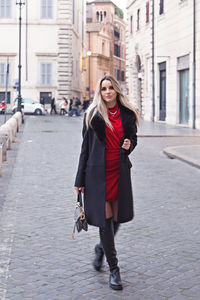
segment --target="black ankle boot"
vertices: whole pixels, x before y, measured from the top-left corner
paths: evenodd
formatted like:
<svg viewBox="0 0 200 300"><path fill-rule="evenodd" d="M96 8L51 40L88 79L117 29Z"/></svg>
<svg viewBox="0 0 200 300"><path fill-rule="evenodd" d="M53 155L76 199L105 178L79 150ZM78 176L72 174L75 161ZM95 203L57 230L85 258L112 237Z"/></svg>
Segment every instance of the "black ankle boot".
<svg viewBox="0 0 200 300"><path fill-rule="evenodd" d="M99 245L98 243L95 247L95 255L96 255L94 260L93 263L93 267L94 267L96 271L100 271L103 263L104 251L102 246L101 243Z"/></svg>
<svg viewBox="0 0 200 300"><path fill-rule="evenodd" d="M121 280L119 268L117 268L111 271L110 272L109 285L112 289L117 290L121 290L123 289Z"/></svg>
<svg viewBox="0 0 200 300"><path fill-rule="evenodd" d="M106 219L106 224L105 228L100 228L100 235L101 241L104 251L110 270L110 275L109 284L111 288L117 290L121 290L122 288L121 280L118 266L118 262L117 255L114 242L114 235L113 220L111 217L110 219Z"/></svg>

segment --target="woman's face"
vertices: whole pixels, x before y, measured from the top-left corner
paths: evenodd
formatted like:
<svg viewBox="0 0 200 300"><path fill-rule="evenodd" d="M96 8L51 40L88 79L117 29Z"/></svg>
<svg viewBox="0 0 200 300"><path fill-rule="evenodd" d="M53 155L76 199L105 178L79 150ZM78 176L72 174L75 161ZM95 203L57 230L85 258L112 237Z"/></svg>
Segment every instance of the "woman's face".
<svg viewBox="0 0 200 300"><path fill-rule="evenodd" d="M114 89L114 88L110 80L104 80L103 82L102 80L101 87L101 95L103 99L108 107L112 107L115 106L116 102L117 93L116 92Z"/></svg>

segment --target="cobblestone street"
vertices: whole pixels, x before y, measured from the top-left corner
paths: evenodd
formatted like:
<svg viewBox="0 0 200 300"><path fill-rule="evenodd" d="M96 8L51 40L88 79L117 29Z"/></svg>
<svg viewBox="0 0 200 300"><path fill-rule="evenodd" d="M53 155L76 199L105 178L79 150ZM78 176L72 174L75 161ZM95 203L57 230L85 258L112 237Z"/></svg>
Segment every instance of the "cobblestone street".
<svg viewBox="0 0 200 300"><path fill-rule="evenodd" d="M72 240L73 219L76 197L73 186L80 150L82 121L82 117L48 116L37 117L28 115L23 126L23 134L19 133L21 141L18 145L17 155L9 181L9 185L0 197L0 228L0 299L19 300L31 299L36 300L99 299L112 300L116 299L131 300L145 300L168 300L200 299L200 223L199 219L200 199L200 170L178 160L167 158L162 151L165 147L180 145L200 144L200 138L190 134L192 130L179 128L175 130L169 126L162 132L156 131L157 136L153 136L153 128L148 128L148 123L139 130L140 135L137 148L130 157L133 164L132 173L132 178L135 206L135 217L133 221L122 225L116 240L116 244L124 287L123 291L113 291L108 286L108 268L105 264L102 272L98 273L94 271L91 263L94 256L94 246L98 240L98 229L90 226L88 232L81 232ZM0 180L7 181L4 175ZM142 128L146 131L142 137ZM169 131L171 136L166 136Z"/></svg>

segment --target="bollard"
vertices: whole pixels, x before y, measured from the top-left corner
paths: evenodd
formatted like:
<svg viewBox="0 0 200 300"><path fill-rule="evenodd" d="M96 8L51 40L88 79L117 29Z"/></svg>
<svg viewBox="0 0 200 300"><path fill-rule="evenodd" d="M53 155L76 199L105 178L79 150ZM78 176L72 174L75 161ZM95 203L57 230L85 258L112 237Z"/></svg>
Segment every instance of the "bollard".
<svg viewBox="0 0 200 300"><path fill-rule="evenodd" d="M16 137L18 124L17 125L17 120L16 119L12 117L13 118L11 118L5 123L9 125L13 133L13 139L14 137L13 143L15 140L14 136L15 137Z"/></svg>
<svg viewBox="0 0 200 300"><path fill-rule="evenodd" d="M8 150L12 149L12 139L11 141L12 132L9 127L5 124L3 124L0 128L0 135L4 135L6 136L7 144L7 148Z"/></svg>
<svg viewBox="0 0 200 300"><path fill-rule="evenodd" d="M18 126L17 132L18 131L20 126L21 126L22 122L22 113L21 112L17 112L11 117L14 118L15 118L17 122Z"/></svg>
<svg viewBox="0 0 200 300"><path fill-rule="evenodd" d="M13 119L14 117L17 121L18 125L18 130L21 125L22 123L21 117L21 113L20 112L16 112L13 116Z"/></svg>
<svg viewBox="0 0 200 300"><path fill-rule="evenodd" d="M2 146L0 143L0 178L2 175Z"/></svg>
<svg viewBox="0 0 200 300"><path fill-rule="evenodd" d="M0 143L2 146L2 160L4 163L7 159L7 139L5 135L0 135Z"/></svg>

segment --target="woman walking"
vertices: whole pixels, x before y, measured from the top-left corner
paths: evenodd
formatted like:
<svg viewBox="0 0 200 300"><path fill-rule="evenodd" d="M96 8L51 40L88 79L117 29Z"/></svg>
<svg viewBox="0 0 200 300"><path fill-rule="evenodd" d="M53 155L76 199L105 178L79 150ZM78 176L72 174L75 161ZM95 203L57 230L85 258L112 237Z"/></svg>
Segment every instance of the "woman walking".
<svg viewBox="0 0 200 300"><path fill-rule="evenodd" d="M109 284L112 289L121 290L122 286L114 240L114 236L119 228L119 224L127 222L133 219L134 214L133 209L133 200L130 173L131 163L128 157L137 144L137 131L138 115L137 111L122 93L118 82L111 76L106 76L101 79L97 85L94 99L88 110L84 120L83 131L83 139L77 174L75 182L75 188L77 193L81 190L84 194L84 203L86 216L88 224L99 227L100 243L95 246L95 257L93 265L97 271L101 271L104 253L110 270Z"/></svg>

